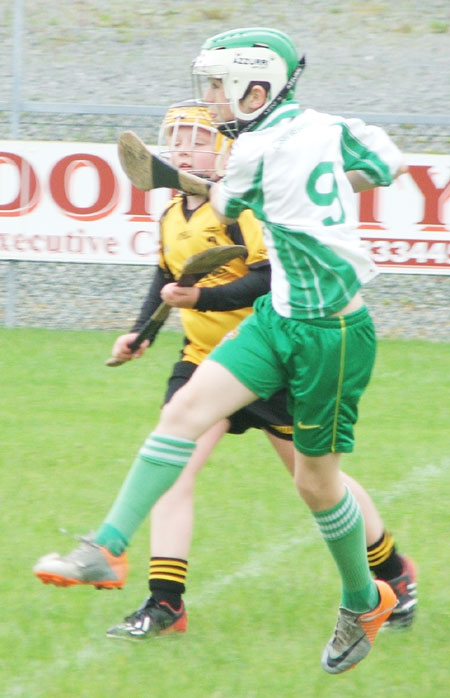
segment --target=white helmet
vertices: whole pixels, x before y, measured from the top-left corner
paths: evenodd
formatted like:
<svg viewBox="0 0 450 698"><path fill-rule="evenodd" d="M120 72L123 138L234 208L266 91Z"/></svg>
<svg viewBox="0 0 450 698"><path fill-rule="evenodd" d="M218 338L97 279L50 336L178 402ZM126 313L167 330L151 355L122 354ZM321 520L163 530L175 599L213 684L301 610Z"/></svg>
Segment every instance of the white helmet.
<svg viewBox="0 0 450 698"><path fill-rule="evenodd" d="M204 99L204 86L201 82L215 78L220 79L223 85L225 96L237 122L236 126L238 131L249 130L279 103L293 96L295 84L305 65L305 57L299 60L296 48L288 36L276 30L258 27L238 29L224 32L207 40L203 46L200 54L194 62L192 70L195 96ZM268 98L263 106L249 114L241 111L240 102L253 84L262 84L265 88Z"/></svg>

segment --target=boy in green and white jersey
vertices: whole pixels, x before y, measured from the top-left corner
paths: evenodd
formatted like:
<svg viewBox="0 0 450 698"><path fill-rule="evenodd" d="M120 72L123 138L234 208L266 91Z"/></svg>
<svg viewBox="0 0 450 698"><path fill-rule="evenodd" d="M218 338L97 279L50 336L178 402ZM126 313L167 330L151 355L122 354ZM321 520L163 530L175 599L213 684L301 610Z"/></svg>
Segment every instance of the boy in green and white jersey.
<svg viewBox="0 0 450 698"><path fill-rule="evenodd" d="M290 100L282 103L251 132L240 135L229 162L226 177L214 194L217 209L228 218L235 218L244 208L251 208L263 223L272 266L272 285L273 307L281 316L303 319L327 316L342 309L353 297L361 285L371 280L377 273L375 266L359 239L355 195L346 173L355 170L365 175L370 186L388 186L402 165L402 154L380 128L365 125L362 121L319 113L311 109L302 112L296 102Z"/></svg>
<svg viewBox="0 0 450 698"><path fill-rule="evenodd" d="M238 135L223 180L212 187L210 199L217 216L227 224L249 207L262 222L272 270L271 293L255 302L253 315L242 323L236 336L214 349L199 379L224 390L226 378L221 372L225 368L233 377L227 384L237 400L245 398L244 386L253 394L266 398L282 386L288 387L296 450L295 481L300 494L311 510L341 574L342 601L335 632L322 654L322 666L328 673L340 673L353 667L367 655L378 631L397 601L383 582L370 580L363 556L363 522L357 501L342 481L339 454L352 451L359 398L368 383L375 357L376 341L373 325L358 289L378 273L358 235L354 191L389 184L405 170L401 153L381 129L353 120L309 110L302 112L292 92L305 63L285 33L258 27L225 32L207 40L192 69L200 97L207 103L219 128ZM171 420L159 425L164 434ZM207 370L215 360L220 368ZM201 393L197 382L191 391Z"/></svg>

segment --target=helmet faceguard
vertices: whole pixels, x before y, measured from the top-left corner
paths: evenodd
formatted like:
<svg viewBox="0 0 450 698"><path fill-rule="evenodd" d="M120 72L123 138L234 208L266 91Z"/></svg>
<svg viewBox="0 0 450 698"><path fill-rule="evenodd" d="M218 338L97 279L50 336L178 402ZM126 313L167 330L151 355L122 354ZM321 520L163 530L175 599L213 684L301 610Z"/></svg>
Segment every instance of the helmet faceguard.
<svg viewBox="0 0 450 698"><path fill-rule="evenodd" d="M231 140L219 132L212 120L208 107L199 105L194 99L170 107L167 112L160 127L158 142L161 156L170 161L174 153L180 152L179 140L181 135L180 129L187 126L191 128L189 143L183 145L183 151L188 153L192 156L200 150L204 153L211 153L214 157L211 167L199 170L195 169L196 175L210 179L218 179L224 175L225 163L231 147ZM200 149L198 141L201 136L202 144Z"/></svg>
<svg viewBox="0 0 450 698"><path fill-rule="evenodd" d="M251 129L280 103L285 100L293 97L296 83L305 66L305 56L299 61L296 49L287 35L272 29L260 28L230 30L208 39L203 46L200 54L194 62L192 71L194 83L194 94L204 100L206 92L205 83L218 78L222 83L226 102L221 104L230 106L236 122L228 122L228 129L237 128L238 132ZM262 85L267 93L266 101L259 109L248 114L241 110L241 102L253 84ZM225 124L218 122L219 128L226 130Z"/></svg>

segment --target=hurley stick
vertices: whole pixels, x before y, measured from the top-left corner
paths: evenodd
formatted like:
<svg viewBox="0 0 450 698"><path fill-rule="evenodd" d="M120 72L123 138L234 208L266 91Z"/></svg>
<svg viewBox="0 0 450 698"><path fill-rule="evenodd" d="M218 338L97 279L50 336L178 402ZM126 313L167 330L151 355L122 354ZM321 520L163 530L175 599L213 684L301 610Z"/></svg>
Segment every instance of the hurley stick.
<svg viewBox="0 0 450 698"><path fill-rule="evenodd" d="M118 147L119 160L124 171L135 187L144 191L160 188L170 188L179 190L189 194L197 194L207 197L212 183L189 172L179 170L160 157L150 152L142 140L132 131L125 131L119 136Z"/></svg>
<svg viewBox="0 0 450 698"><path fill-rule="evenodd" d="M190 257L184 264L181 275L177 282L179 286L188 287L193 286L199 279L215 270L217 268L237 257L247 257L247 248L242 245L225 245L210 248ZM169 304L162 302L144 325L138 335L129 346L134 353L145 339L152 341L166 320L169 315L171 308ZM118 366L128 362L111 357L104 363L108 366L113 367Z"/></svg>

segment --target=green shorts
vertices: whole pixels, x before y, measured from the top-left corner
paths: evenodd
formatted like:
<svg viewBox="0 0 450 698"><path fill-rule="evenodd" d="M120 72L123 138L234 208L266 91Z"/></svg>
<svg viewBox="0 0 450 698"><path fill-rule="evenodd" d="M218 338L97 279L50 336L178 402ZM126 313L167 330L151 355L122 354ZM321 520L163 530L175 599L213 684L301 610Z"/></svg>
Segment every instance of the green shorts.
<svg viewBox="0 0 450 698"><path fill-rule="evenodd" d="M266 400L284 386L288 391L288 407L293 417L295 446L302 453L313 456L324 455L331 452L352 452L354 444L353 426L357 420L359 399L369 381L375 358L376 348L375 331L368 310L364 307L351 314L310 320L295 320L281 316L272 309L271 295L267 294L256 301L253 314L244 321L208 356L224 366L255 394Z"/></svg>
<svg viewBox="0 0 450 698"><path fill-rule="evenodd" d="M268 401L259 399L240 409L228 417L230 424L228 434L241 434L252 428L262 429L282 439L292 441L293 435L292 418L287 409L287 400L286 389L274 393ZM164 403L168 402L176 391L185 385L198 367L197 365L189 361L179 361L173 366L172 373L169 379Z"/></svg>

